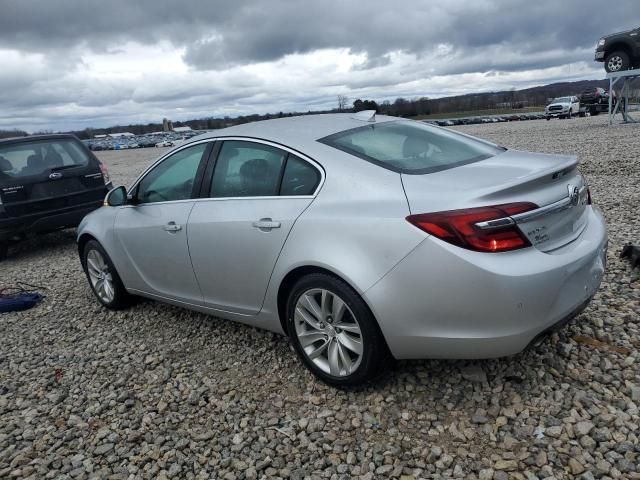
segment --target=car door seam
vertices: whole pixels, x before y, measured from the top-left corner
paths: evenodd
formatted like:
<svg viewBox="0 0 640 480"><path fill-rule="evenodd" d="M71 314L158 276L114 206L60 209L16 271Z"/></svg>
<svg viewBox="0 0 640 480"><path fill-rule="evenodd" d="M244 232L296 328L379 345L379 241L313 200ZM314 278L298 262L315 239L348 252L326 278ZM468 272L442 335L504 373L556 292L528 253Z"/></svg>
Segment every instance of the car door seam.
<svg viewBox="0 0 640 480"><path fill-rule="evenodd" d="M265 289L260 307L257 313L255 314L256 316L262 312L273 276L280 257L290 236L294 229L296 224L299 219L311 206L317 199L317 194L294 220L284 240L276 258L272 267Z"/></svg>
<svg viewBox="0 0 640 480"><path fill-rule="evenodd" d="M203 290L200 283L199 279L194 266L193 259L191 253L191 248L189 238L189 232L190 218L194 209L196 204L195 199L193 199L192 204L186 219L186 222L184 230L186 238L187 247L187 251L189 258L193 274L200 293L202 305L205 306L205 300Z"/></svg>

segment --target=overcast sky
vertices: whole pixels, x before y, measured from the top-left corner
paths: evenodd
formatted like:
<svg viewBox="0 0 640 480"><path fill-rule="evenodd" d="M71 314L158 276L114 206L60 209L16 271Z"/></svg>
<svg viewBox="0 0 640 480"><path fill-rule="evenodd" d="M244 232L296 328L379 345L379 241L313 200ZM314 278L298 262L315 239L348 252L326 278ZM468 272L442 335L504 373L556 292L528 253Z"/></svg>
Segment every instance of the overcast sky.
<svg viewBox="0 0 640 480"><path fill-rule="evenodd" d="M69 130L118 124L159 122L164 116L174 120L255 113L302 111L336 107L336 95L379 100L423 96L436 97L471 92L519 88L561 81L604 77L603 64L593 62L594 45L601 35L639 25L638 0L593 1L589 0L361 0L166 1L162 0L0 0L0 128Z"/></svg>

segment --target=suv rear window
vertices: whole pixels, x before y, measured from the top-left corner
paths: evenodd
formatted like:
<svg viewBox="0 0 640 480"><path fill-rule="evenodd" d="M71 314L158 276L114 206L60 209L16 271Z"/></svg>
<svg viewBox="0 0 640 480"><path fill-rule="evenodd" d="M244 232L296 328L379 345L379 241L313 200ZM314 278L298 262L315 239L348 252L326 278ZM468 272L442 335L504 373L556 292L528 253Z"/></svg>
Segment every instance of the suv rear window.
<svg viewBox="0 0 640 480"><path fill-rule="evenodd" d="M341 132L322 138L320 142L381 166L388 169L402 173L419 174L430 173L447 169L485 159L505 151L502 147L468 137L446 129L442 129L417 122L393 121L369 125Z"/></svg>
<svg viewBox="0 0 640 480"><path fill-rule="evenodd" d="M32 142L23 142L5 145L0 145L0 177L5 176L12 178L19 178L43 174L74 167L86 166L89 162L89 156L76 141L71 139L52 139L50 140L40 140Z"/></svg>

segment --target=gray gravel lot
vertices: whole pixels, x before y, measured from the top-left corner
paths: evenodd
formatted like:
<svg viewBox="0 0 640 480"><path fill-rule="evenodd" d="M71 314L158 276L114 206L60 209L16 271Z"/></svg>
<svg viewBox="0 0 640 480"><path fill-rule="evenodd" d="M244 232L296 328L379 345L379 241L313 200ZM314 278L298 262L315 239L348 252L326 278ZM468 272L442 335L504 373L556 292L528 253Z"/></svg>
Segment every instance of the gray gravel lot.
<svg viewBox="0 0 640 480"><path fill-rule="evenodd" d="M574 478L640 478L640 353L640 284L637 273L616 257L625 241L640 243L640 125L606 129L604 116L583 119L521 122L460 127L465 131L514 148L578 154L591 187L593 199L604 211L610 230L609 266L603 286L588 309L571 324L538 347L511 358L476 362L446 361L403 362L374 385L355 391L339 391L317 382L299 363L284 337L153 302L142 303L127 311L116 313L102 309L92 295L78 261L73 230L45 236L11 249L9 260L0 265L0 286L22 281L47 286L45 302L28 312L0 314L0 478L225 478L462 478L497 479ZM161 152L157 149L97 153L108 164L116 184L128 181Z"/></svg>

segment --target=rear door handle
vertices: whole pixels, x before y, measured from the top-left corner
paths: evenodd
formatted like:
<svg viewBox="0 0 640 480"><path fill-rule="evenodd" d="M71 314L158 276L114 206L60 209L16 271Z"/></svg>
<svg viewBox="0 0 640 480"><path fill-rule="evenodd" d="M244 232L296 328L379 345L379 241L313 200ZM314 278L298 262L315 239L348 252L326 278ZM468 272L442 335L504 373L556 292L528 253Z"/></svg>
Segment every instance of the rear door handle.
<svg viewBox="0 0 640 480"><path fill-rule="evenodd" d="M182 228L182 226L175 223L176 222L171 221L163 227L164 230L168 232L173 233L180 231Z"/></svg>
<svg viewBox="0 0 640 480"><path fill-rule="evenodd" d="M275 228L280 228L282 222L274 221L270 218L263 218L258 221L252 222L252 226L259 229L263 231L269 231Z"/></svg>

